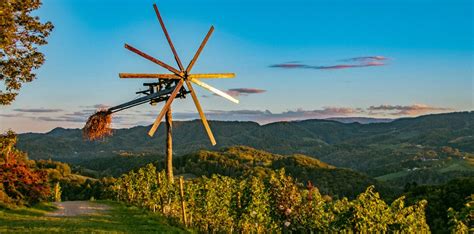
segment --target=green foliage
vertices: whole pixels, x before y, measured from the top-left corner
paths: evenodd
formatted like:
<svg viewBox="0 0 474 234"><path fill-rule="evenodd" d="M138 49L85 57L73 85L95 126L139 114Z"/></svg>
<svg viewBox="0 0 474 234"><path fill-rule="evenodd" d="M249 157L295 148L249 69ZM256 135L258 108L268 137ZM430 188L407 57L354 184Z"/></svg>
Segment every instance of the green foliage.
<svg viewBox="0 0 474 234"><path fill-rule="evenodd" d="M473 207L469 205L469 201L466 205L466 198L470 198L474 192L474 177L469 178L462 178L453 180L443 185L431 186L418 186L414 185L407 187L407 190L404 195L407 199L407 204L414 204L422 200L427 200L426 214L427 222L433 231L447 232L456 225L454 223L461 224L458 220L464 220L462 215L455 215L454 210L462 210L466 211L467 207ZM451 208L451 212L447 210ZM458 214L466 214L462 212Z"/></svg>
<svg viewBox="0 0 474 234"><path fill-rule="evenodd" d="M38 16L31 16L31 12L41 7L41 0L4 0L0 2L0 25L2 29L0 32L0 81L4 81L5 86L5 90L0 90L0 105L8 105L12 103L17 95L16 91L20 90L22 83L31 82L36 77L32 70L37 69L44 63L45 59L43 54L36 47L47 44L46 39L53 28L52 22L41 23Z"/></svg>
<svg viewBox="0 0 474 234"><path fill-rule="evenodd" d="M26 154L15 148L17 140L16 135L10 131L0 136L0 182L0 202L3 206L18 205L31 205L41 201L51 200L55 201L66 200L88 200L92 198L103 199L109 198L110 192L108 189L110 184L114 182L114 178L106 177L99 180L75 174L73 174L68 164L50 160L39 160L37 161L29 160Z"/></svg>
<svg viewBox="0 0 474 234"><path fill-rule="evenodd" d="M422 201L412 206L405 206L402 197L389 206L383 201L373 187L368 188L354 200L350 201L346 198L334 201L330 198L322 196L315 187L310 186L303 188L297 184L293 178L287 175L283 170L270 173L266 178L248 177L234 178L218 175L187 180L184 187L185 199L188 221L189 226L204 232L230 232L257 233L287 231L305 232L312 231L320 231L324 232L335 231L398 231L407 232L417 230L429 230L425 220L424 208L427 202ZM131 172L120 177L112 187L117 199L150 209L156 212L160 212L173 219L182 221L181 214L181 203L178 184L167 181L164 172L157 172L155 167L150 164L135 172Z"/></svg>
<svg viewBox="0 0 474 234"><path fill-rule="evenodd" d="M196 223L196 226L200 229L207 232L214 231L222 232L227 231L234 231L233 225L235 221L234 220L232 206L234 188L236 183L234 179L227 177L214 175L210 178L203 178L199 181L197 181L198 188L193 195L194 206L189 207L190 212L191 214L189 219Z"/></svg>
<svg viewBox="0 0 474 234"><path fill-rule="evenodd" d="M244 233L262 233L267 230L276 228L276 224L271 220L270 194L264 183L259 179L255 177L252 177L247 180L242 180L237 184L234 208L236 210L235 215L235 219L238 220L238 230Z"/></svg>
<svg viewBox="0 0 474 234"><path fill-rule="evenodd" d="M320 192L332 196L336 196L354 198L359 193L363 192L368 185L376 185L382 192L386 193L391 189L363 174L347 169L340 169L305 155L292 155L286 156L267 152L243 146L236 146L223 149L219 151L201 151L176 158L174 164L177 173L190 174L197 176L211 176L214 174L219 174L236 178L240 176L255 176L262 179L269 176L273 171L285 168L286 173L301 182L310 182L319 188Z"/></svg>
<svg viewBox="0 0 474 234"><path fill-rule="evenodd" d="M406 182L422 184L440 184L462 176L474 176L474 112L465 112L431 115L401 119L388 123L360 124L346 124L325 120L312 120L293 122L280 122L260 126L251 122L230 122L210 121L220 148L238 145L243 145L267 151L274 154L287 155L301 154L310 156L339 168L348 168L388 182L402 189ZM19 148L29 153L32 159L52 159L80 165L85 168L99 172L103 175L118 175L131 169L139 167L163 157L159 152L165 152L164 145L149 141L146 137L147 127L138 126L133 128L116 130L113 136L101 142L83 142L80 130L69 130L58 128L46 134L27 133L20 136ZM215 147L210 146L206 134L199 121L174 122L173 142L177 145L186 144L186 147L175 147L174 152L177 157L205 149L216 151ZM335 187L325 190L332 185L317 184L322 193L329 193L332 189L344 189L343 196L348 196L347 192L352 190L361 193L367 185L354 185L354 188ZM281 165L297 166L304 163L296 156L292 158L285 158L280 161ZM262 166L259 172L265 173L267 165L264 160L252 159L256 164L248 166ZM165 142L164 135L157 133L157 141ZM249 155L241 152L230 152L243 157ZM347 173L341 180L355 176ZM232 173L231 169L225 168L220 171ZM246 160L236 160L231 163L241 163ZM327 170L324 174L329 177L331 171ZM287 170L294 177L303 178L294 174ZM320 177L320 175L306 175L310 177ZM273 158L274 167L279 167ZM204 176L205 172L195 174ZM378 184L378 189L385 194Z"/></svg>
<svg viewBox="0 0 474 234"><path fill-rule="evenodd" d="M469 200L467 202L462 209L458 212L453 209L454 208L449 208L448 211L449 225L452 232L459 233L470 233L474 232L474 194L471 194L467 200Z"/></svg>

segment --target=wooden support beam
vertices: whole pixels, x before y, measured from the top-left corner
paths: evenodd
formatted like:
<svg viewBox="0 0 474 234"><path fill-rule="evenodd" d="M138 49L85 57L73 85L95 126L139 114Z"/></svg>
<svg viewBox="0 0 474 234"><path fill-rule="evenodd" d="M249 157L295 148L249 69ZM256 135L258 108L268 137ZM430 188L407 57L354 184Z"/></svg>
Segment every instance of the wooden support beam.
<svg viewBox="0 0 474 234"><path fill-rule="evenodd" d="M152 137L160 124L165 114L170 107L171 103L172 103L176 96L179 92L182 86L184 81L182 80L180 80L176 86L173 92L169 97L163 108L153 124L152 128L150 129L148 135Z"/></svg>
<svg viewBox="0 0 474 234"><path fill-rule="evenodd" d="M143 57L144 58L149 60L155 63L172 72L179 76L182 76L183 74L182 72L177 70L169 65L147 54L127 44L125 44L125 48Z"/></svg>
<svg viewBox="0 0 474 234"><path fill-rule="evenodd" d="M235 77L235 73L207 73L203 74L190 74L187 76L191 79L195 78L199 79L206 78L233 78Z"/></svg>
<svg viewBox="0 0 474 234"><path fill-rule="evenodd" d="M207 42L209 38L212 34L214 30L214 28L215 27L211 26L210 30L209 30L201 44L194 56L192 60L190 62L187 68L186 69L186 73L190 73L191 70L199 56Z"/></svg>
<svg viewBox="0 0 474 234"><path fill-rule="evenodd" d="M166 139L166 169L168 180L170 183L174 183L173 172L173 168L172 159L173 155L172 144L172 116L171 107L169 107L166 113L165 120L166 118L166 128L167 132Z"/></svg>
<svg viewBox="0 0 474 234"><path fill-rule="evenodd" d="M119 77L122 78L150 78L169 79L180 79L182 78L174 74L157 74L139 73L119 73Z"/></svg>
<svg viewBox="0 0 474 234"><path fill-rule="evenodd" d="M198 99L193 87L192 86L191 82L187 81L186 82L187 86L189 90L191 93L191 95L196 107L201 119L203 125L210 140L212 145L216 145L216 141L212 132L210 128L209 124Z"/></svg>
<svg viewBox="0 0 474 234"><path fill-rule="evenodd" d="M191 79L191 83L192 82L214 93L231 101L238 104L239 102L239 100L238 100L226 93L207 84L203 82L198 79Z"/></svg>
<svg viewBox="0 0 474 234"><path fill-rule="evenodd" d="M185 199L184 190L184 180L182 176L179 179L180 196L182 209L182 214L183 222L186 228L188 225L186 211Z"/></svg>
<svg viewBox="0 0 474 234"><path fill-rule="evenodd" d="M160 13L156 4L153 4L154 9L161 26L167 40L173 53L175 59L177 63L180 70L183 71L184 71L183 65L182 64L177 53L169 35L162 18Z"/></svg>

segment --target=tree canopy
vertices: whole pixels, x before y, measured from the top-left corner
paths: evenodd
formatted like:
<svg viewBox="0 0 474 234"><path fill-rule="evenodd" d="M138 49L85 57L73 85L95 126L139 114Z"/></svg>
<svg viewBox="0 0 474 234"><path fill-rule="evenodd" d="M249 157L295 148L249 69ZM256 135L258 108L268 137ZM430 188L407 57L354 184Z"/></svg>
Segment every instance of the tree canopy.
<svg viewBox="0 0 474 234"><path fill-rule="evenodd" d="M23 83L31 82L37 77L33 70L38 68L44 63L45 59L44 54L38 51L39 46L47 44L46 40L53 28L52 22L41 23L38 16L32 15L32 12L41 7L41 0L5 0L0 2L0 25L2 29L0 32L0 81L4 82L3 87L0 87L0 105L9 105L14 101Z"/></svg>

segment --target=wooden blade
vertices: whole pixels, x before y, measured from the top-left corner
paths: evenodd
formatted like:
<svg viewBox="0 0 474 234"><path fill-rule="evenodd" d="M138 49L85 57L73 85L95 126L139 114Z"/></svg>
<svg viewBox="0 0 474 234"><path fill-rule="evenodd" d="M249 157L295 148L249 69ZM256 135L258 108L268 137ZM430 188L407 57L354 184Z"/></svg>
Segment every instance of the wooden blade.
<svg viewBox="0 0 474 234"><path fill-rule="evenodd" d="M191 79L195 78L199 79L204 78L234 78L235 76L235 74L233 73L209 73L207 74L190 74L188 77Z"/></svg>
<svg viewBox="0 0 474 234"><path fill-rule="evenodd" d="M213 146L216 145L216 142L212 132L208 123L207 119L202 110L201 106L199 102L196 94L190 82L187 79L186 84L188 88L191 93L192 98L194 102L200 116L202 123L204 126L208 136Z"/></svg>
<svg viewBox="0 0 474 234"><path fill-rule="evenodd" d="M137 49L127 44L125 44L125 48L155 63L172 72L179 76L182 76L182 72L179 71L167 64Z"/></svg>
<svg viewBox="0 0 474 234"><path fill-rule="evenodd" d="M182 78L174 74L153 74L135 73L119 73L119 77L122 78L151 78L170 79L180 79Z"/></svg>
<svg viewBox="0 0 474 234"><path fill-rule="evenodd" d="M202 50L206 44L209 38L214 30L214 28L212 25L211 27L201 44L194 56L187 68L185 72L189 74L196 61L200 54Z"/></svg>
<svg viewBox="0 0 474 234"><path fill-rule="evenodd" d="M214 93L231 101L238 104L239 102L239 101L228 94L209 85L197 79L191 79L191 83L192 82Z"/></svg>
<svg viewBox="0 0 474 234"><path fill-rule="evenodd" d="M168 99L165 104L163 108L157 117L152 127L149 131L148 135L151 136L153 136L158 127L160 123L176 96L179 92L183 84L183 80L180 80L173 91Z"/></svg>
<svg viewBox="0 0 474 234"><path fill-rule="evenodd" d="M156 4L153 4L154 9L163 31L166 37L172 51L175 59L177 63L180 70L184 72L184 68L179 58L172 42L167 30L165 26L162 18L160 14Z"/></svg>

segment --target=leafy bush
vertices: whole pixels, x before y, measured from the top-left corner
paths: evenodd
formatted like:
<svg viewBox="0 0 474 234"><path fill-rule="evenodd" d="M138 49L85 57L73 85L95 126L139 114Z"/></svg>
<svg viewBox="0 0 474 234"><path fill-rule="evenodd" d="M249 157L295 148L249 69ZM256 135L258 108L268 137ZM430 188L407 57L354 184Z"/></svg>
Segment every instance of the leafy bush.
<svg viewBox="0 0 474 234"><path fill-rule="evenodd" d="M321 195L318 189L310 185L304 187L296 183L294 179L286 174L284 170L279 170L264 178L253 177L239 178L233 178L217 175L189 180L185 182L184 188L188 225L201 231L208 232L229 232L260 233L272 231L294 231L298 232L317 231L327 232L332 231L371 231L375 232L429 230L425 217L424 209L427 201L421 201L411 206L405 206L403 196L388 206L380 197L373 186L369 187L355 199L351 201L346 198L333 201L330 197ZM150 164L134 172L130 172L117 179L112 188L117 199L146 208L183 222L178 182L173 184L166 180L165 171L159 172Z"/></svg>
<svg viewBox="0 0 474 234"><path fill-rule="evenodd" d="M0 203L4 206L14 205L33 204L49 198L50 190L46 172L39 170L37 170L31 166L33 163L27 160L26 154L16 149L15 146L17 140L16 136L12 131L8 131L7 133L0 136Z"/></svg>

